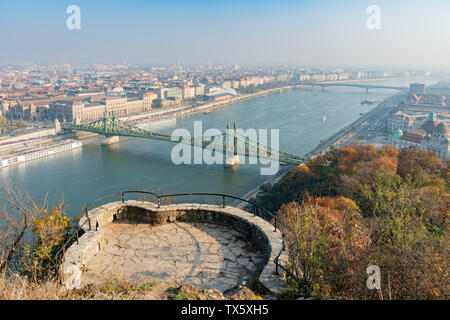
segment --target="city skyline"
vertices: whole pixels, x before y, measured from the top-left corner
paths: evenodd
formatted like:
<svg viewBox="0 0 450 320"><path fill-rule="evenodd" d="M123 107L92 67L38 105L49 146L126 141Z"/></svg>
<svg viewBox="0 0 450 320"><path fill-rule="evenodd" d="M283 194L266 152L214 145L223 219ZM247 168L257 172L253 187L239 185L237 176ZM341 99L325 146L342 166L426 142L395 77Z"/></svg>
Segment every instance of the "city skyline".
<svg viewBox="0 0 450 320"><path fill-rule="evenodd" d="M404 66L449 67L450 44L444 41L449 35L450 21L446 18L450 12L450 3L446 1L357 1L323 1L319 3L311 1L245 1L217 2L197 1L193 3L172 0L163 2L129 1L125 4L117 1L98 1L91 3L84 1L45 1L38 4L28 1L7 2L0 0L0 38L5 45L0 52L0 64L9 64L29 62L45 64L71 63L75 64L96 63L166 64L180 63L185 64L304 65ZM81 10L81 30L69 30L65 24L69 15L65 10L71 5L78 5ZM368 15L367 8L372 5L378 6L381 11L381 30L370 30L367 26Z"/></svg>

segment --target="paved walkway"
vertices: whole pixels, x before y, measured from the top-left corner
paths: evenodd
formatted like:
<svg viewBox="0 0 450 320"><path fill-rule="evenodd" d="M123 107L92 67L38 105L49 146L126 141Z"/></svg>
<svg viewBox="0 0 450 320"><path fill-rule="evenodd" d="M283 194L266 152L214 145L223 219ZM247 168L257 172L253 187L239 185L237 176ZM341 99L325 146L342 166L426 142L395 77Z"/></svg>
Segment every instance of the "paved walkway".
<svg viewBox="0 0 450 320"><path fill-rule="evenodd" d="M88 262L84 283L94 282L103 279L110 280L114 278L138 283L142 283L153 280L166 281L172 281L179 284L186 283L192 284L201 289L216 289L223 291L233 287L245 280L249 280L257 277L263 268L266 261L263 254L255 249L252 245L244 241L240 233L227 227L202 223L177 222L153 227L147 224L116 223L109 224L104 230L105 236L105 246Z"/></svg>

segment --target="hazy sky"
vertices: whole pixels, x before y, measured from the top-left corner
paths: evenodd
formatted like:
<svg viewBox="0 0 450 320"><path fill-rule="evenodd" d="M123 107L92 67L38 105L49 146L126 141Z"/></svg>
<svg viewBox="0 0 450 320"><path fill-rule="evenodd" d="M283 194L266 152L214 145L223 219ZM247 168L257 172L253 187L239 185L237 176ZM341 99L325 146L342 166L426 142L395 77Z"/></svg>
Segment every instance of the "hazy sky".
<svg viewBox="0 0 450 320"><path fill-rule="evenodd" d="M111 62L152 63L175 63L178 59L183 63L270 64L362 65L450 65L450 0L279 0L177 1L173 0L155 1L129 1L42 0L38 1L0 0L0 63L23 62L52 63L107 63ZM73 3L81 8L81 30L69 30L66 26L67 15L66 8ZM381 10L381 30L369 30L365 24L369 16L365 11L369 5L378 5Z"/></svg>

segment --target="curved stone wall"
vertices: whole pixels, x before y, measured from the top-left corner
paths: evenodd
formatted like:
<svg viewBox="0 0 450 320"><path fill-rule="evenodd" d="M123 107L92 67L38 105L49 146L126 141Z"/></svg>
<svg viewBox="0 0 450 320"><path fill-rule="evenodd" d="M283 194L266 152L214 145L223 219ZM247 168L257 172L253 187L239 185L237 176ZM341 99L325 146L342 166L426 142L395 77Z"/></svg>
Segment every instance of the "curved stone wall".
<svg viewBox="0 0 450 320"><path fill-rule="evenodd" d="M83 272L91 257L101 250L103 245L103 228L114 221L133 222L137 221L154 225L159 225L176 221L195 221L228 226L238 231L249 241L260 248L267 257L267 262L259 277L260 282L274 294L278 294L287 288L283 279L284 275L282 269L278 269L279 275L275 274L276 268L274 260L282 247L282 235L280 231L274 231L274 227L269 223L261 218L240 209L228 206L224 207L213 205L188 203L184 204L161 205L159 209L155 203L144 201L129 200L124 202L114 202L92 209L89 213L92 230L89 230L87 222L83 227L85 232L79 239L79 244L75 243L66 251L61 269L63 283L69 290L82 287ZM285 264L287 255L284 251L280 257L280 263ZM84 217L79 221L80 225L84 223L86 218Z"/></svg>

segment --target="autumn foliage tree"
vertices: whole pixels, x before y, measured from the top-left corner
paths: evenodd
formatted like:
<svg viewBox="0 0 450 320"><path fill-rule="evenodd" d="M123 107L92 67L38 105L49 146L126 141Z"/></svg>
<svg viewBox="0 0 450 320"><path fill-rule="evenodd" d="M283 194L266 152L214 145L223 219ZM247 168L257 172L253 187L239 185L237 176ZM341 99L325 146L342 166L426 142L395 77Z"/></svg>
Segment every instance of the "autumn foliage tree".
<svg viewBox="0 0 450 320"><path fill-rule="evenodd" d="M409 175L413 180L413 182L420 186L431 182L436 179L439 179L443 169L443 164L437 155L430 151L421 151L415 148L412 148L408 150L403 150L399 153L397 174L404 178Z"/></svg>
<svg viewBox="0 0 450 320"><path fill-rule="evenodd" d="M298 277L302 279L309 293L315 296L321 296L338 295L342 297L354 295L353 291L364 291L364 282L360 282L364 277L364 268L366 257L366 251L370 242L368 230L364 225L358 208L352 200L343 197L335 198L322 197L320 198L308 198L303 205L293 202L283 205L277 213L286 229L288 250L290 254L290 265Z"/></svg>
<svg viewBox="0 0 450 320"><path fill-rule="evenodd" d="M55 258L55 254L73 231L75 219L69 219L66 214L66 207L62 201L55 206L48 208L47 196L41 201L34 200L28 192L19 186L8 183L0 187L0 197L3 201L0 205L0 273L11 274L17 274L28 277L34 281L46 280L56 275L58 262Z"/></svg>
<svg viewBox="0 0 450 320"><path fill-rule="evenodd" d="M49 273L56 272L58 260L55 261L55 254L64 243L70 236L72 229L70 224L71 220L66 216L66 205L61 201L51 209L43 209L33 218L31 231L32 233L32 240L24 246L24 253L22 257L22 262L20 270L23 274L27 274L37 280L48 277Z"/></svg>
<svg viewBox="0 0 450 320"><path fill-rule="evenodd" d="M324 297L328 296L363 299L377 298L388 299L446 299L450 291L449 280L450 243L449 222L449 171L434 153L415 149L400 150L387 146L377 149L372 146L353 146L333 150L292 170L278 183L267 188L257 200L277 212L286 229L291 268L297 273L313 294ZM382 289L375 293L369 291L365 286L366 268L372 264L378 265L382 271Z"/></svg>

